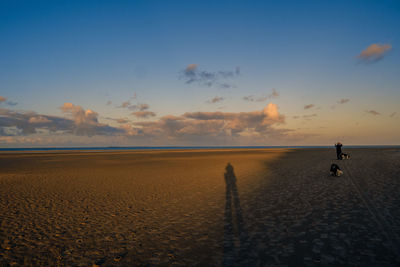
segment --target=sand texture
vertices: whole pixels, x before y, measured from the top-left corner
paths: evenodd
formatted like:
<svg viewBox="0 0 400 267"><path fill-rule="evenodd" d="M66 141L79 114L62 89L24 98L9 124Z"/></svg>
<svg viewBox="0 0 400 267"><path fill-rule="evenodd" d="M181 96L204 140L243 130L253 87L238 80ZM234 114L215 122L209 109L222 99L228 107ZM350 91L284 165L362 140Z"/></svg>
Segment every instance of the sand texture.
<svg viewBox="0 0 400 267"><path fill-rule="evenodd" d="M391 266L400 265L400 149L343 149L353 157L349 160L338 161L333 149L288 149L116 152L0 153L0 266L150 266L154 265L173 266L307 266L322 265ZM330 177L329 172L330 163L337 163L345 173L340 177Z"/></svg>

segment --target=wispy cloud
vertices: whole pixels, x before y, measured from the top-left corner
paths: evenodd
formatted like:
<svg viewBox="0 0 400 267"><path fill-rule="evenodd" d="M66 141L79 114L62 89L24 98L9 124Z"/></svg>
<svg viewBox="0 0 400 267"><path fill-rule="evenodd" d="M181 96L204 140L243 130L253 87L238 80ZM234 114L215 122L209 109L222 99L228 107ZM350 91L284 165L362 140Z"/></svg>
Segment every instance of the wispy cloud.
<svg viewBox="0 0 400 267"><path fill-rule="evenodd" d="M351 99L343 98L337 101L338 104L344 104L349 102L350 100Z"/></svg>
<svg viewBox="0 0 400 267"><path fill-rule="evenodd" d="M301 116L305 119L312 119L310 118L315 117L318 115L315 113L313 114L305 115Z"/></svg>
<svg viewBox="0 0 400 267"><path fill-rule="evenodd" d="M5 102L8 104L6 105L13 106L14 106L18 104L17 102L9 101Z"/></svg>
<svg viewBox="0 0 400 267"><path fill-rule="evenodd" d="M246 101L255 102L263 102L269 99L275 98L279 97L279 92L275 91L277 90L273 88L271 93L267 95L259 96L259 97L252 95L245 96L242 98Z"/></svg>
<svg viewBox="0 0 400 267"><path fill-rule="evenodd" d="M309 105L305 105L304 108L305 109L310 109L316 106L313 104L307 104Z"/></svg>
<svg viewBox="0 0 400 267"><path fill-rule="evenodd" d="M131 110L136 110L141 111L148 110L150 106L148 104L142 103L137 103L139 104L132 105L128 107Z"/></svg>
<svg viewBox="0 0 400 267"><path fill-rule="evenodd" d="M222 102L224 99L223 97L215 96L215 97L207 101L207 103L215 104L216 103Z"/></svg>
<svg viewBox="0 0 400 267"><path fill-rule="evenodd" d="M268 96L271 98L279 97L280 93L279 95L279 91L278 93L274 87L272 90L272 93Z"/></svg>
<svg viewBox="0 0 400 267"><path fill-rule="evenodd" d="M147 118L156 116L156 114L154 112L145 110L140 110L142 111L137 111L132 113L130 113L138 118Z"/></svg>
<svg viewBox="0 0 400 267"><path fill-rule="evenodd" d="M143 119L146 118L155 117L156 115L157 114L149 110L150 106L148 104L144 103L140 103L132 104L130 100L124 102L119 106L117 107L121 108L125 108L135 112L132 112L131 115L133 115L137 118ZM132 99L136 99L137 97L135 92L134 97L130 98Z"/></svg>
<svg viewBox="0 0 400 267"><path fill-rule="evenodd" d="M238 66L234 71L216 71L214 72L202 70L199 69L197 64L189 64L182 73L181 79L182 78L186 84L190 84L195 83L202 86L206 86L210 87L215 85L222 88L227 88L234 87L234 85L228 82L227 83L227 79L235 77L240 75L240 70Z"/></svg>
<svg viewBox="0 0 400 267"><path fill-rule="evenodd" d="M107 101L106 105L111 105L112 103L112 101Z"/></svg>
<svg viewBox="0 0 400 267"><path fill-rule="evenodd" d="M319 116L315 113L306 115L301 116L297 115L292 116L293 119L298 119L302 118L308 120L309 120L314 117L315 117Z"/></svg>
<svg viewBox="0 0 400 267"><path fill-rule="evenodd" d="M125 101L117 108L126 108L133 111L141 111L149 109L149 105L145 103L141 103L133 104L129 101Z"/></svg>
<svg viewBox="0 0 400 267"><path fill-rule="evenodd" d="M117 118L119 119L116 119L116 122L121 124L125 124L131 122L127 119L121 118Z"/></svg>
<svg viewBox="0 0 400 267"><path fill-rule="evenodd" d="M130 122L131 121L125 118L114 118L106 117L103 119L111 120L109 121L114 121L120 124L125 124Z"/></svg>
<svg viewBox="0 0 400 267"><path fill-rule="evenodd" d="M391 50L392 46L389 44L371 44L356 57L360 60L360 62L368 64L377 62L383 58L387 52Z"/></svg>
<svg viewBox="0 0 400 267"><path fill-rule="evenodd" d="M392 117L392 118L396 116L397 114L397 112L394 112L388 116L391 117Z"/></svg>
<svg viewBox="0 0 400 267"><path fill-rule="evenodd" d="M6 101L8 99L2 96L0 96L0 103L2 103Z"/></svg>
<svg viewBox="0 0 400 267"><path fill-rule="evenodd" d="M371 115L378 116L376 115L380 115L382 114L374 110L368 110L365 112Z"/></svg>

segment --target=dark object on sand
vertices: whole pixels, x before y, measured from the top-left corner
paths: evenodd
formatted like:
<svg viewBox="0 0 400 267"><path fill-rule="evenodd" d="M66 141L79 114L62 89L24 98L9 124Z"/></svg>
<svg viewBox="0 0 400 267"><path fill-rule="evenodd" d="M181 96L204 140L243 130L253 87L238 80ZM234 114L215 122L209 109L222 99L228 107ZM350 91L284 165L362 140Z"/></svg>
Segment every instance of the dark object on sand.
<svg viewBox="0 0 400 267"><path fill-rule="evenodd" d="M340 158L341 156L342 161L344 159L350 159L350 155L345 153L341 153Z"/></svg>
<svg viewBox="0 0 400 267"><path fill-rule="evenodd" d="M340 161L341 157L342 151L341 149L343 145L339 142L338 141L335 145L336 149L337 159L339 159Z"/></svg>
<svg viewBox="0 0 400 267"><path fill-rule="evenodd" d="M338 165L333 163L331 166L330 171L331 175L334 176L341 176L343 173Z"/></svg>

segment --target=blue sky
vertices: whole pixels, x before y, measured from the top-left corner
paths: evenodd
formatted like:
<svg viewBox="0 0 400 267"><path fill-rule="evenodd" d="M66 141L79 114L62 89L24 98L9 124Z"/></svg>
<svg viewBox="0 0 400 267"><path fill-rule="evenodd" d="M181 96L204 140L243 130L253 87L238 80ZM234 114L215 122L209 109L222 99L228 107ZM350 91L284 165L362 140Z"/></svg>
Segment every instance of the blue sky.
<svg viewBox="0 0 400 267"><path fill-rule="evenodd" d="M0 146L86 145L221 144L328 144L339 139L355 144L398 144L400 140L399 118L400 82L400 55L397 50L400 34L400 2L394 1L136 1L1 1L0 6L0 96L7 100L1 102L0 127ZM239 121L246 118L233 117L227 114L261 112L271 102L284 118L269 123L259 118L262 126ZM77 125L78 108L61 109L65 102L97 114L95 119L84 122L86 128L106 125L116 130L111 133L99 134L94 130L82 135L83 124ZM225 113L224 119L218 123L214 117L206 122L217 124L221 131L206 133L209 125L202 119L182 116L192 112ZM59 129L48 121L22 127L33 116L55 116L72 120L70 127ZM189 64L196 64L196 74L214 74L212 84L202 81L188 82L186 69ZM149 105L144 111L117 107L129 101L131 106L140 103ZM182 124L172 127L164 117L174 115ZM242 98L251 95L260 101L247 101ZM366 50L374 44L379 46L377 50ZM367 51L367 57L359 57L362 51ZM270 96L274 88L279 96ZM310 104L315 105L308 110L303 107ZM133 129L129 135L122 129ZM337 104L342 99L348 99L344 104ZM149 113L131 114L139 111L153 112ZM122 118L126 119L124 123L114 121ZM211 102L217 96L221 101Z"/></svg>

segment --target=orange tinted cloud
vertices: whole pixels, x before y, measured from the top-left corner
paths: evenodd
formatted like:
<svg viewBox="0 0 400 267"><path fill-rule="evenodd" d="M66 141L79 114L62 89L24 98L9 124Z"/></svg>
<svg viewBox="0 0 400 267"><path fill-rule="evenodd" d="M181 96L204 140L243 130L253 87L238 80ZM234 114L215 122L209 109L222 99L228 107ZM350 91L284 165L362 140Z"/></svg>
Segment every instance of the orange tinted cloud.
<svg viewBox="0 0 400 267"><path fill-rule="evenodd" d="M392 49L392 46L389 44L371 44L357 56L359 59L365 63L373 63L378 61L382 59L386 53Z"/></svg>
<svg viewBox="0 0 400 267"><path fill-rule="evenodd" d="M35 123L33 124L42 123L47 123L51 121L47 118L43 116L38 115L40 116L31 117L29 120L30 123Z"/></svg>
<svg viewBox="0 0 400 267"><path fill-rule="evenodd" d="M185 70L187 72L193 71L196 70L198 65L196 64L191 64L187 65L187 66Z"/></svg>

